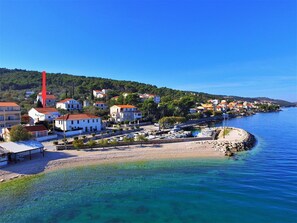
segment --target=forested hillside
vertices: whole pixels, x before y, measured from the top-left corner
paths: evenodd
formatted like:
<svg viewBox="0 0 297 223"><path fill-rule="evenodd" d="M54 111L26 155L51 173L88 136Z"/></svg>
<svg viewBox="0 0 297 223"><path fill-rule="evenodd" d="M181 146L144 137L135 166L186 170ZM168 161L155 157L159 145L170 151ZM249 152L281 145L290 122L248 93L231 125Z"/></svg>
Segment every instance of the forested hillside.
<svg viewBox="0 0 297 223"><path fill-rule="evenodd" d="M162 97L167 96L174 98L178 98L190 93L185 91L175 90L165 87L159 88L153 85L129 81L120 81L97 77L76 76L67 74L55 73L47 73L47 89L60 98L62 98L66 95L78 99L85 99L90 97L93 89L112 89L111 96L120 94L124 92L131 93L146 93L157 94ZM5 99L4 94L12 93L16 91L22 94L27 90L41 91L41 72L29 71L17 69L10 69L0 68L0 80L1 100ZM197 93L198 98L203 101L214 97L212 95L201 93Z"/></svg>
<svg viewBox="0 0 297 223"><path fill-rule="evenodd" d="M109 94L109 98L120 94L124 92L131 93L147 93L159 95L167 101L181 98L183 96L190 95L195 97L195 101L200 102L204 102L210 99L214 99L243 100L249 101L260 100L269 100L279 104L282 106L294 106L294 104L286 101L266 98L249 98L234 96L213 95L199 92L193 92L177 90L164 87L159 88L156 86L137 82L113 80L104 78L96 77L77 76L73 75L57 73L47 73L47 90L53 93L60 99L67 97L72 97L79 100L92 99L92 89L112 89ZM15 101L21 103L23 103L25 92L31 90L37 92L41 91L41 73L36 71L30 71L18 69L12 69L0 68L0 101ZM37 95L33 95L32 99ZM30 104L29 100L26 104Z"/></svg>

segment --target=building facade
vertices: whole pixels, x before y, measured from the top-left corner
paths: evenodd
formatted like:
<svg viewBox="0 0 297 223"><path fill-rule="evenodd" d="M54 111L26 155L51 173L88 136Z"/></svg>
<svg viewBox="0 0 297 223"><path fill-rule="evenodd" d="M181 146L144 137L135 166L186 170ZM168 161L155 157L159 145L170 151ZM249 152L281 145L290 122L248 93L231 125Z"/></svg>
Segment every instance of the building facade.
<svg viewBox="0 0 297 223"><path fill-rule="evenodd" d="M106 94L108 90L104 89L100 90L93 90L93 96L96 98L102 98L106 97Z"/></svg>
<svg viewBox="0 0 297 223"><path fill-rule="evenodd" d="M110 116L113 121L116 122L134 121L139 120L142 118L142 114L135 106L131 105L115 105L110 108Z"/></svg>
<svg viewBox="0 0 297 223"><path fill-rule="evenodd" d="M71 131L82 130L85 132L93 132L100 131L101 129L101 119L100 117L88 114L67 114L56 119L55 122L55 127L63 131Z"/></svg>
<svg viewBox="0 0 297 223"><path fill-rule="evenodd" d="M20 106L13 102L0 102L0 130L1 132L2 128L7 128L12 126L17 125L21 123L21 111Z"/></svg>
<svg viewBox="0 0 297 223"><path fill-rule="evenodd" d="M139 97L142 101L149 99L153 99L154 102L158 104L159 104L161 100L160 96L152 94L140 94Z"/></svg>
<svg viewBox="0 0 297 223"><path fill-rule="evenodd" d="M46 99L46 107L54 107L56 103L57 99L55 95L54 95L49 92L47 92ZM39 100L42 104L43 102L42 97L42 93L41 92L37 95L36 102L36 104Z"/></svg>
<svg viewBox="0 0 297 223"><path fill-rule="evenodd" d="M76 100L71 98L66 98L68 99L65 99L56 103L56 108L57 108L69 111L81 110L82 109L82 105L77 101Z"/></svg>
<svg viewBox="0 0 297 223"><path fill-rule="evenodd" d="M33 108L29 110L28 115L30 116L30 120L31 124L34 123L36 123L42 121L53 122L56 118L60 117L60 113L54 108Z"/></svg>
<svg viewBox="0 0 297 223"><path fill-rule="evenodd" d="M95 102L93 105L98 108L104 110L108 109L108 107L106 103L104 102Z"/></svg>

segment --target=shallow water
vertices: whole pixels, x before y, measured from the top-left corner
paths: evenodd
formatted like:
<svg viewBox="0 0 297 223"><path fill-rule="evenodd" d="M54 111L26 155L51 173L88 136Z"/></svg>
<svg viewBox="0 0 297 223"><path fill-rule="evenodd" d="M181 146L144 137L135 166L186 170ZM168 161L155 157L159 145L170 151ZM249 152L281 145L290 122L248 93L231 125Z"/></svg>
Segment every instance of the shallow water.
<svg viewBox="0 0 297 223"><path fill-rule="evenodd" d="M258 114L252 117L228 120L227 125L243 128L256 135L258 141L257 146L252 150L241 154L235 158L229 159L192 159L173 161L140 162L123 164L114 164L76 168L71 170L61 170L33 177L8 182L0 185L0 222L232 222L281 222L297 222L297 108L291 108L279 113Z"/></svg>

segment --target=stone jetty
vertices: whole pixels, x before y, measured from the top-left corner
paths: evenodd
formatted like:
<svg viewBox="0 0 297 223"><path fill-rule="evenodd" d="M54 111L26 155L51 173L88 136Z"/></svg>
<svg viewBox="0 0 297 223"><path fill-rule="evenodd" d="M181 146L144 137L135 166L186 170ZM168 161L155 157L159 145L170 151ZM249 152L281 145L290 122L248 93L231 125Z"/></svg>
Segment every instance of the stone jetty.
<svg viewBox="0 0 297 223"><path fill-rule="evenodd" d="M212 145L212 147L215 151L219 151L223 153L227 156L233 156L235 153L249 150L255 145L256 141L256 140L255 136L248 132L240 128L228 127L228 134L225 135L227 136L223 136L223 128L217 128L217 131L219 131L218 138L217 140L209 141L205 141L197 142L197 144L202 144L207 143Z"/></svg>

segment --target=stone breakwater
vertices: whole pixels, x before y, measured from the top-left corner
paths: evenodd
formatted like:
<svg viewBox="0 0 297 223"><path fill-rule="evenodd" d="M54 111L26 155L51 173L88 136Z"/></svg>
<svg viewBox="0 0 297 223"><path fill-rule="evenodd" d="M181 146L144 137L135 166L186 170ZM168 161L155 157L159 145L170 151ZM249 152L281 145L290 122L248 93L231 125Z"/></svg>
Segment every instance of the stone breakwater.
<svg viewBox="0 0 297 223"><path fill-rule="evenodd" d="M224 139L219 133L219 137L217 140L211 141L204 141L198 142L198 144L202 144L206 143L211 144L213 149L217 151L221 152L225 154L225 156L233 156L235 153L249 150L255 145L256 141L256 140L255 136L242 129L230 127L227 128L231 130L229 134L227 134ZM217 131L223 131L223 128L218 128Z"/></svg>

